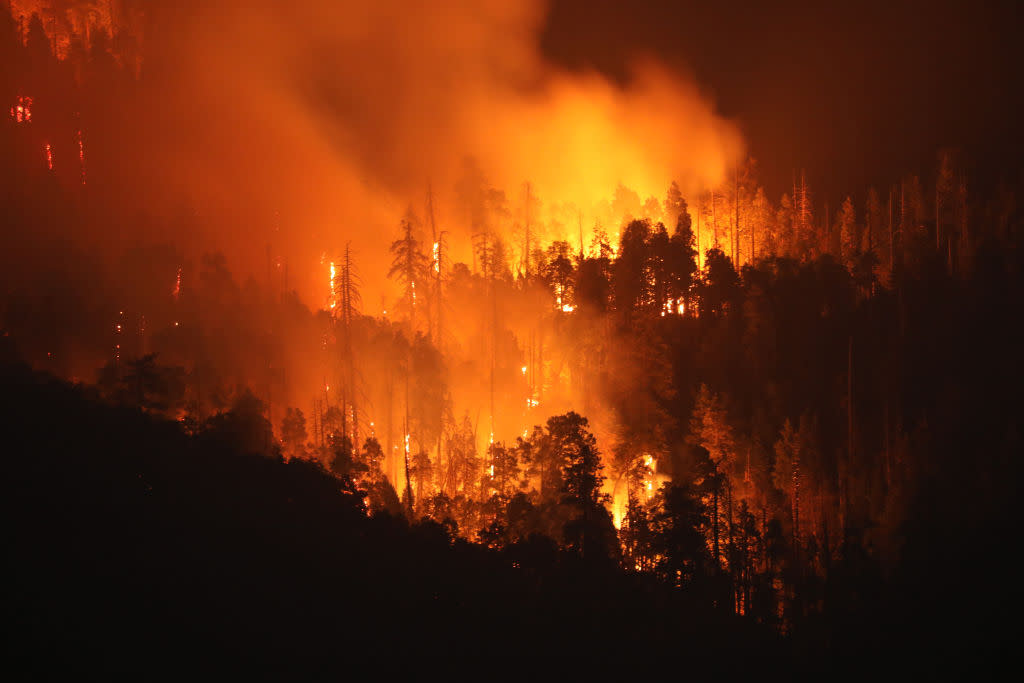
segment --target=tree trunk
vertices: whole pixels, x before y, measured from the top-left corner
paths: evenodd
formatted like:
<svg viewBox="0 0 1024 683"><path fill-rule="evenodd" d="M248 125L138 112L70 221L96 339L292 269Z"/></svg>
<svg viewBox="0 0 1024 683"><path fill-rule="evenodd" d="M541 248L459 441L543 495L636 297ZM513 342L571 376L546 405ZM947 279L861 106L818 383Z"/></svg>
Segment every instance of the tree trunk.
<svg viewBox="0 0 1024 683"><path fill-rule="evenodd" d="M713 502L712 527L713 535L714 567L716 575L720 566L719 528L718 495L718 485L716 484L712 494Z"/></svg>
<svg viewBox="0 0 1024 683"><path fill-rule="evenodd" d="M719 243L718 236L716 209L716 197L713 189L711 193L712 207L712 212L713 234L714 238L713 247L717 248Z"/></svg>
<svg viewBox="0 0 1024 683"><path fill-rule="evenodd" d="M734 174L734 211L735 215L734 219L733 252L733 258L736 269L739 273L740 261L739 249L740 245L739 228L739 200L740 202L738 177L739 173L739 164L737 163Z"/></svg>

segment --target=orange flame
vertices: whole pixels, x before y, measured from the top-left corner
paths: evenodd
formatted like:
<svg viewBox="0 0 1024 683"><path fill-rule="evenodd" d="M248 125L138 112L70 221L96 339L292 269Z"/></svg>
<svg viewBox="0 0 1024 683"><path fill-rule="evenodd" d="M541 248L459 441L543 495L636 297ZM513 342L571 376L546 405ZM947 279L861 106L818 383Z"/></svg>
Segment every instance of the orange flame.
<svg viewBox="0 0 1024 683"><path fill-rule="evenodd" d="M11 107L10 113L15 122L20 124L24 123L28 123L32 121L32 106L33 100L31 97L19 96L15 105Z"/></svg>
<svg viewBox="0 0 1024 683"><path fill-rule="evenodd" d="M86 174L85 157L83 136L80 128L77 132L77 139L79 151L79 156L81 171L81 184L86 186Z"/></svg>

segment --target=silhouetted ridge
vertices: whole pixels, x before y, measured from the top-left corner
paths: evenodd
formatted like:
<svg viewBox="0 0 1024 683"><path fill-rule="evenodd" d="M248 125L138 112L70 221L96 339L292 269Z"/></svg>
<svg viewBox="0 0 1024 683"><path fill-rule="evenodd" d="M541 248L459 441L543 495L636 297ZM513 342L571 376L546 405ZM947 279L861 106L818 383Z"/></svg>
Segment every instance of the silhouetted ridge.
<svg viewBox="0 0 1024 683"><path fill-rule="evenodd" d="M499 553L452 538L434 521L414 526L386 514L367 517L360 496L345 482L308 463L246 454L184 433L178 425L97 401L90 390L35 374L19 366L2 367L2 428L7 437L3 496L12 570L5 598L16 626L16 668L48 676L71 671L134 673L147 678L175 672L207 672L217 669L268 676L325 675L372 669L384 674L427 665L469 672L513 655L527 673L542 663L549 671L596 672L656 665L656 660L634 661L636 652L720 652L741 642L759 664L780 654L768 632L696 607L649 581L560 551L548 540L536 536ZM754 665L753 659L726 663L726 668Z"/></svg>

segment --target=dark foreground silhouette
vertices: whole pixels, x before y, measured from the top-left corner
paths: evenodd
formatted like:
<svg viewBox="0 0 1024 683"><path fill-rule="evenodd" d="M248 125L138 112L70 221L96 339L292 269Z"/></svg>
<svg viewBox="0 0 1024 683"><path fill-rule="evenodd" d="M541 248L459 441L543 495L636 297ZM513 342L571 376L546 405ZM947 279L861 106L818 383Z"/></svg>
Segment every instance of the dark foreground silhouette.
<svg viewBox="0 0 1024 683"><path fill-rule="evenodd" d="M124 672L149 677L175 673L207 674L217 670L271 677L334 676L370 669L384 676L410 670L492 675L642 671L672 659L685 668L725 670L760 667L783 654L775 635L735 618L696 608L682 595L624 574L611 565L586 563L539 538L499 553L449 538L440 525L408 523L386 515L367 517L360 498L337 479L312 466L239 453L221 443L186 436L177 425L95 401L86 390L36 375L17 366L2 369L3 427L6 444L3 489L10 569L5 600L15 633L13 666L44 677L67 672Z"/></svg>
<svg viewBox="0 0 1024 683"><path fill-rule="evenodd" d="M885 586L846 576L848 601L800 632L784 636L709 605L700 595L672 589L606 561L578 558L538 536L498 552L450 538L441 524L412 525L385 514L367 517L361 497L344 482L309 464L244 454L223 440L189 436L178 425L99 401L90 392L8 363L0 371L5 449L3 487L9 574L4 600L14 635L9 666L23 676L51 677L71 673L122 673L149 678L183 674L205 677L217 671L252 678L339 677L358 672L387 676L406 672L483 677L625 675L666 670L674 677L793 670L804 672L892 671L895 665L918 671L954 666L986 671L1010 651L1010 638L996 620L1009 610L1014 584L988 585L959 551L990 536L950 538L938 551L927 527L918 530L921 550L908 561L914 579ZM944 565L926 566L926 557L945 557Z"/></svg>

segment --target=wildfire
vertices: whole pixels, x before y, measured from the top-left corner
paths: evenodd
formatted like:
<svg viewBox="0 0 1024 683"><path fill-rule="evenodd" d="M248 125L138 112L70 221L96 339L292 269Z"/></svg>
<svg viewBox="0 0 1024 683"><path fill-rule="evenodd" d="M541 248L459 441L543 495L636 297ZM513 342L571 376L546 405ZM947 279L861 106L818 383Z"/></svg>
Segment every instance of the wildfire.
<svg viewBox="0 0 1024 683"><path fill-rule="evenodd" d="M62 61L68 57L74 36L87 38L101 29L111 36L130 27L130 23L135 14L111 0L93 0L89 2L72 2L53 0L10 0L10 11L15 21L21 24L24 39L32 14L38 14L43 20L43 27L52 44L57 57Z"/></svg>
<svg viewBox="0 0 1024 683"><path fill-rule="evenodd" d="M660 313L661 318L667 315L682 315L685 310L685 305L682 298L673 299L669 298L664 304Z"/></svg>
<svg viewBox="0 0 1024 683"><path fill-rule="evenodd" d="M77 137L79 152L79 156L81 171L81 184L86 186L86 176L85 157L83 135L80 128L77 132Z"/></svg>
<svg viewBox="0 0 1024 683"><path fill-rule="evenodd" d="M432 249L432 255L433 269L435 273L440 273L440 247L439 242L434 242Z"/></svg>
<svg viewBox="0 0 1024 683"><path fill-rule="evenodd" d="M650 473L650 476L644 476L644 488L647 492L649 496L653 490L653 480L655 476L654 467L655 469L654 458L649 454L645 454L644 459L645 471Z"/></svg>
<svg viewBox="0 0 1024 683"><path fill-rule="evenodd" d="M119 310L119 321L114 324L115 339L114 356L115 365L119 366L121 355L121 348L120 339L123 332L123 320L124 312Z"/></svg>
<svg viewBox="0 0 1024 683"><path fill-rule="evenodd" d="M53 159L53 154L52 147L50 143L45 143L45 149L48 168L49 172L54 170Z"/></svg>
<svg viewBox="0 0 1024 683"><path fill-rule="evenodd" d="M31 97L19 96L15 105L11 107L10 113L15 122L20 124L25 123L30 123L32 120L32 106L33 100Z"/></svg>
<svg viewBox="0 0 1024 683"><path fill-rule="evenodd" d="M180 267L177 269L175 285L173 291L173 298L177 301L179 297L181 292L182 274L182 268Z"/></svg>
<svg viewBox="0 0 1024 683"><path fill-rule="evenodd" d="M490 478L494 477L495 470L493 462L493 458L488 469ZM489 446L493 446L494 442L494 437L493 426L489 438ZM491 419L493 425L493 415Z"/></svg>
<svg viewBox="0 0 1024 683"><path fill-rule="evenodd" d="M336 280L337 272L335 262L331 261L329 264L329 307L332 311L336 308L337 298Z"/></svg>

